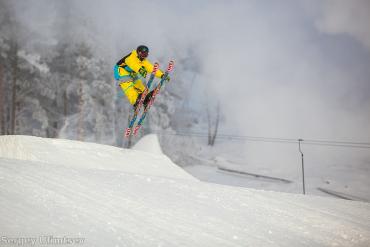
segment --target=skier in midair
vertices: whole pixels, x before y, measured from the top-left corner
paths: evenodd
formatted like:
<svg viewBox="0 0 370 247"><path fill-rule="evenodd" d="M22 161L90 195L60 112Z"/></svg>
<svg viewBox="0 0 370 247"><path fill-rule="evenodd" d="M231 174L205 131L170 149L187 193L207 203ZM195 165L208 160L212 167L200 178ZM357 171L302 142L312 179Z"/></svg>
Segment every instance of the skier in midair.
<svg viewBox="0 0 370 247"><path fill-rule="evenodd" d="M118 82L120 87L128 99L129 103L135 108L139 101L142 94L146 87L145 82L144 84L142 78L146 78L147 74L150 74L153 70L153 65L147 58L149 54L149 48L144 45L140 45L130 53L119 60L116 64L114 68L114 74L115 78ZM147 93L147 95L143 103L145 108L149 102L153 92ZM159 78L163 77L164 73L158 69L155 74L155 77ZM165 80L169 81L169 77Z"/></svg>

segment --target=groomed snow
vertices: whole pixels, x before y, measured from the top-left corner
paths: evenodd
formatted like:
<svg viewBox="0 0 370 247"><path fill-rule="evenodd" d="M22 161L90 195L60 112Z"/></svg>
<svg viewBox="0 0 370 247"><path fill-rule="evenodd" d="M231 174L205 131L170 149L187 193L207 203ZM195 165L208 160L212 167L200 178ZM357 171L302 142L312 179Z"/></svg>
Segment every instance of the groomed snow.
<svg viewBox="0 0 370 247"><path fill-rule="evenodd" d="M157 152L152 155L142 142L140 149L147 151L129 150L102 145L65 140L48 139L26 136L0 136L0 243L6 246L16 246L21 237L33 239L36 246L45 246L45 241L56 239L64 243L62 239L84 238L83 245L75 242L59 246L213 246L370 246L370 204L345 200L262 191L207 183L198 181L171 162L167 157Z"/></svg>
<svg viewBox="0 0 370 247"><path fill-rule="evenodd" d="M162 155L163 155L163 152L160 146L158 136L154 134L150 134L145 136L136 143L131 149L143 151L155 154Z"/></svg>
<svg viewBox="0 0 370 247"><path fill-rule="evenodd" d="M195 180L194 178L176 165L165 155L158 153L151 153L125 149L104 145L60 139L52 139L29 136L0 136L0 156L5 158L39 162L77 168L119 171L135 174L159 176L174 178L188 179Z"/></svg>

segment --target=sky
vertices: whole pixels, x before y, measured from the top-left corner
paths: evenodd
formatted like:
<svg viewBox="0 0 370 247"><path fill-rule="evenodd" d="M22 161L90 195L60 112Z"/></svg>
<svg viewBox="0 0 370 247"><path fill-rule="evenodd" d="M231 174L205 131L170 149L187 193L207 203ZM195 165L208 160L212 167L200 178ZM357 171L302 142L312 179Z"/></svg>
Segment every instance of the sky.
<svg viewBox="0 0 370 247"><path fill-rule="evenodd" d="M110 61L112 65L130 50L141 44L149 45L151 51L150 58L154 61L180 60L185 58L194 62L195 68L182 75L182 80L195 79L191 92L194 96L188 100L195 101L204 96L204 90L216 101L220 101L225 121L222 126L222 130L228 133L254 136L370 142L370 2L365 0L352 1L312 0L246 1L238 0L224 1L220 0L184 1L118 1L114 0L100 1L70 1L72 5L72 18L71 22L88 33L81 32L75 37L87 40L97 45L96 51ZM43 34L46 39L53 39L55 35L52 25L55 21L64 22L55 13L54 1L35 0L26 2L18 1L18 16L32 29ZM172 81L176 84L176 74Z"/></svg>

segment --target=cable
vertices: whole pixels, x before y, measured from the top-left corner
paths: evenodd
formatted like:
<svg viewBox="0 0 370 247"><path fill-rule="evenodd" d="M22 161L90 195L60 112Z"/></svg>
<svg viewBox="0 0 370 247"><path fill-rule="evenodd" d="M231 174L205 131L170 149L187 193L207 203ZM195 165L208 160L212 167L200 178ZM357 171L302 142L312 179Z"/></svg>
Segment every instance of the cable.
<svg viewBox="0 0 370 247"><path fill-rule="evenodd" d="M240 141L246 141L265 142L274 143L272 142L285 143L298 143L300 139L284 138L265 137L249 136L238 135L224 134L218 134L216 138L224 139ZM370 142L359 142L337 141L321 140L307 139L302 140L302 144L322 146L348 147L353 148L370 148ZM207 133L196 132L184 131L177 131L173 133L161 130L154 130L153 132L158 134L167 135L179 136L200 137L208 137Z"/></svg>

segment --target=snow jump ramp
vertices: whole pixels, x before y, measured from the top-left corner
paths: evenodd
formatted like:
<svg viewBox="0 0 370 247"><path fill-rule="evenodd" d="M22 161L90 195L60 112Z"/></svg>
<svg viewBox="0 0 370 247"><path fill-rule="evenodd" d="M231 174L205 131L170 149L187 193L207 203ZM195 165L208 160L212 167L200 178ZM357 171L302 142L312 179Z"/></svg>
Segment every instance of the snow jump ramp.
<svg viewBox="0 0 370 247"><path fill-rule="evenodd" d="M61 246L188 246L224 247L229 246L370 246L370 204L331 198L262 191L207 183L198 181L171 162L167 157L159 153L153 153L137 150L147 146L141 143L134 151L103 145L66 140L40 138L28 136L0 136L0 245L9 246L45 246L52 243Z"/></svg>

